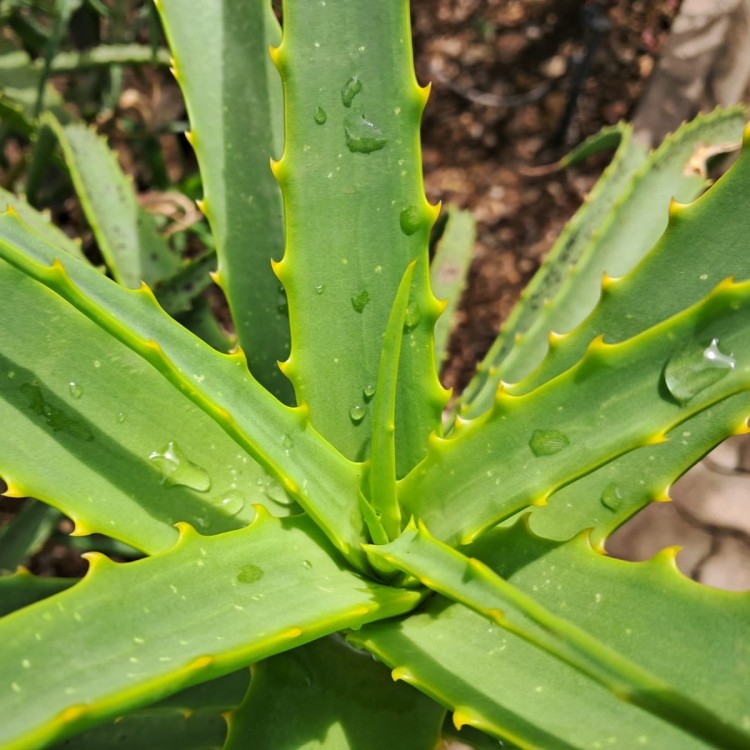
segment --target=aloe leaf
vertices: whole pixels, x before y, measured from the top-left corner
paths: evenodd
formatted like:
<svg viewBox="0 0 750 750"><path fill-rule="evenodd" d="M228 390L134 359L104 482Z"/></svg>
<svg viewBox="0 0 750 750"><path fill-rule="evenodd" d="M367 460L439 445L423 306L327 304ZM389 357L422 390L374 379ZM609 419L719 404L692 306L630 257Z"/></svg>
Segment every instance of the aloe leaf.
<svg viewBox="0 0 750 750"><path fill-rule="evenodd" d="M103 44L86 50L66 51L60 51L51 58L49 74L68 74L81 71L116 65L132 66L137 65L151 65L166 66L170 64L169 54L166 50L138 44Z"/></svg>
<svg viewBox="0 0 750 750"><path fill-rule="evenodd" d="M382 340L397 287L408 264L417 259L410 316L399 371L396 425L397 470L400 477L423 456L426 435L439 425L445 397L436 376L432 329L440 307L429 290L428 237L436 212L426 201L421 177L418 130L428 91L417 86L412 66L408 6L405 0L377 5L356 0L332 0L326 3L285 3L283 43L272 53L284 85L286 143L282 159L273 166L284 196L286 219L286 251L275 271L286 289L292 337L291 354L283 369L293 383L298 402L309 404L312 424L350 459L366 459L374 421L362 393L378 372Z"/></svg>
<svg viewBox="0 0 750 750"><path fill-rule="evenodd" d="M432 750L438 746L444 714L443 708L406 684L394 685L389 672L369 655L332 638L327 638L275 656L254 666L251 686L245 701L229 718L229 731L225 750L238 750L252 746L267 750L329 748L356 748L360 750L389 750L397 746L414 750Z"/></svg>
<svg viewBox="0 0 750 750"><path fill-rule="evenodd" d="M176 318L182 325L218 351L225 353L230 352L236 345L235 338L226 332L217 320L212 311L209 301L202 297L198 297L193 300L191 309L177 314Z"/></svg>
<svg viewBox="0 0 750 750"><path fill-rule="evenodd" d="M139 290L127 290L72 258L58 258L58 253L30 233L15 215L0 215L0 256L63 298L93 323L153 367L278 480L289 495L307 510L340 550L356 565L364 565L364 555L358 544L365 540L364 525L356 504L360 470L331 447L310 425L307 410L283 406L250 375L242 351L232 355L222 355L188 332L163 312L145 286ZM125 406L119 401L112 405L115 416ZM69 437L58 436L58 443L70 445ZM198 434L201 446L206 444L205 436ZM83 488L83 497L91 497L91 491ZM51 486L44 498L55 495ZM140 450L161 450L147 445Z"/></svg>
<svg viewBox="0 0 750 750"><path fill-rule="evenodd" d="M180 539L171 550L133 563L115 564L101 555L89 554L91 568L83 581L66 592L0 619L0 656L8 689L2 707L0 742L6 750L19 750L59 740L187 686L225 674L241 666L346 627L358 627L367 622L409 611L419 600L419 594L372 584L350 572L336 557L321 531L305 516L278 520L261 513L250 527L212 537L202 537L186 525L180 525ZM71 652L85 654L85 658L70 659Z"/></svg>
<svg viewBox="0 0 750 750"><path fill-rule="evenodd" d="M290 513L289 501L281 488L219 426L142 359L50 292L3 263L0 272L0 420L15 427L12 434L8 433L0 453L0 470L15 496L34 496L54 505L75 520L77 533L102 532L147 551L161 550L175 541L174 522L186 520L211 534L243 526L255 517L250 502L264 503L275 515Z"/></svg>
<svg viewBox="0 0 750 750"><path fill-rule="evenodd" d="M585 348L596 336L604 334L608 342L621 341L662 321L700 299L714 286L729 275L741 281L750 277L750 258L745 250L748 230L746 199L750 177L750 126L745 131L742 151L736 163L704 195L687 205L671 204L667 231L635 268L619 278L607 278L602 285L600 302L581 325L562 337L556 337L548 355L540 367L518 386L518 391L529 391L566 369L578 360Z"/></svg>
<svg viewBox="0 0 750 750"><path fill-rule="evenodd" d="M601 642L579 627L540 604L537 600L506 580L477 558L469 557L434 539L423 524L418 527L412 524L395 540L386 545L367 547L368 556L383 563L394 565L406 573L419 579L425 586L467 606L497 624L573 667L610 690L618 698L638 706L703 740L718 741L725 747L743 748L750 739L750 735L726 726L723 719L685 695L668 683Z"/></svg>
<svg viewBox="0 0 750 750"><path fill-rule="evenodd" d="M480 369L477 381L467 391L464 417L475 416L489 408L495 390L500 382L516 383L534 370L548 351L550 331L561 335L577 326L595 306L600 294L602 273L617 277L626 273L651 249L667 226L668 208L673 196L682 201L692 200L706 185L701 158L707 144L727 144L739 140L744 122L744 109L731 108L700 117L673 134L643 164L639 146L630 145L630 139L622 141L622 162L617 158L601 183L564 231L541 270L527 288L519 306L511 315ZM628 150L637 156L627 156Z"/></svg>
<svg viewBox="0 0 750 750"><path fill-rule="evenodd" d="M728 357L729 352L745 352L750 346L750 331L742 318L750 313L750 283L734 284L729 280L721 284L701 303L624 342L607 346L598 338L577 365L530 393L515 397L501 390L490 414L460 425L448 440L433 439L428 457L398 486L402 505L425 522L432 533L448 543L466 543L486 528L533 503L542 505L554 491L631 450L663 441L666 432L711 405L750 388L750 361ZM573 397L574 393L586 392L585 402ZM723 341L725 355L717 348L716 341Z"/></svg>
<svg viewBox="0 0 750 750"><path fill-rule="evenodd" d="M129 288L138 288L142 281L150 285L174 273L179 266L179 262L157 230L154 218L138 205L132 185L123 173L114 154L103 139L88 127L77 123L63 126L49 115L41 120L55 133L60 144L75 188L100 250L115 279Z"/></svg>
<svg viewBox="0 0 750 750"><path fill-rule="evenodd" d="M250 683L250 669L243 668L215 679L199 683L167 697L145 709L175 709L184 713L202 709L207 709L217 712L226 712L236 709L244 699Z"/></svg>
<svg viewBox="0 0 750 750"><path fill-rule="evenodd" d="M216 255L214 251L207 251L183 263L180 268L167 278L160 280L154 290L155 295L161 306L171 315L175 317L192 309L198 296L212 283L210 275L216 268Z"/></svg>
<svg viewBox="0 0 750 750"><path fill-rule="evenodd" d="M0 575L4 571L13 571L29 557L38 551L51 534L60 516L57 510L42 503L29 500L10 522L0 527Z"/></svg>
<svg viewBox="0 0 750 750"><path fill-rule="evenodd" d="M198 160L205 193L202 205L215 238L219 261L217 280L227 297L240 345L247 353L251 370L259 381L285 402L292 401L292 388L275 364L289 354L289 325L285 299L270 264L281 257L284 242L282 197L268 165L271 157L280 155L283 135L281 85L267 52L270 45L279 43L280 31L268 0L237 3L230 0L198 4L187 14L182 0L158 0L159 9L173 57L173 70L184 95L191 125L190 139Z"/></svg>
<svg viewBox="0 0 750 750"><path fill-rule="evenodd" d="M549 539L562 540L568 539L583 529L591 529L592 543L602 545L607 537L628 519L651 502L668 500L670 485L728 436L745 432L747 419L750 415L750 394L742 393L725 400L686 420L666 435L667 441L656 445L643 447L618 458L595 471L554 492L545 506L532 508L530 525L536 533Z"/></svg>
<svg viewBox="0 0 750 750"><path fill-rule="evenodd" d="M403 335L413 278L415 263L407 267L396 294L384 338L373 406L373 429L371 454L368 468L370 504L387 538L395 538L401 531L401 513L397 498L396 476L395 415L396 410L397 382ZM367 392L362 393L367 400Z"/></svg>
<svg viewBox="0 0 750 750"><path fill-rule="evenodd" d="M4 212L11 208L16 211L25 223L38 235L51 245L80 260L87 261L78 242L70 238L61 230L51 223L48 217L35 209L22 199L7 191L0 188L0 210Z"/></svg>
<svg viewBox="0 0 750 750"><path fill-rule="evenodd" d="M60 592L66 589L75 583L74 579L50 578L34 576L23 568L13 575L7 576L0 576L0 618L29 605Z"/></svg>
<svg viewBox="0 0 750 750"><path fill-rule="evenodd" d="M163 750L167 748L179 748L183 750L222 750L226 736L226 724L223 716L211 711L197 711L187 715L179 711L162 709L138 712L118 718L115 722L90 729L82 734L52 746L53 750L109 750L118 746L143 750Z"/></svg>
<svg viewBox="0 0 750 750"><path fill-rule="evenodd" d="M673 549L646 563L629 563L597 554L583 535L563 545L535 537L520 523L509 529L494 530L466 550L545 607L563 617L681 691L739 731L750 729L744 685L750 654L745 634L750 604L749 595L709 589L689 581L675 570ZM463 606L437 597L420 612L398 623L376 623L351 636L396 669L393 675L415 685L454 710L457 724L468 724L525 748L587 748L612 745L627 748L649 746L667 750L733 746L716 739L707 745L615 697L583 675ZM706 648L706 633L711 633L712 648Z"/></svg>
<svg viewBox="0 0 750 750"><path fill-rule="evenodd" d="M433 292L438 299L444 300L445 308L435 324L434 334L436 363L439 367L447 355L449 339L455 323L455 315L466 281L472 259L476 235L475 220L470 212L461 210L454 206L449 206L446 211L447 217L443 233L437 244L431 266L430 277Z"/></svg>

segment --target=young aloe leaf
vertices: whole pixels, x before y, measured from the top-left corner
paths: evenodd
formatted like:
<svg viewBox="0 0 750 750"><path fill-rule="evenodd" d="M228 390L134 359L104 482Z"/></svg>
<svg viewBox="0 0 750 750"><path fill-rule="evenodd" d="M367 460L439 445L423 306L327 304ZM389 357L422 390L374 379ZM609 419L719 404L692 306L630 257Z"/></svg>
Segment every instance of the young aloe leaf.
<svg viewBox="0 0 750 750"><path fill-rule="evenodd" d="M470 212L449 205L447 212L447 218L443 234L438 242L431 265L430 277L433 292L438 299L444 300L445 308L442 314L435 323L435 350L436 362L439 367L447 355L449 339L455 323L455 315L466 281L473 255L476 233L475 220Z"/></svg>
<svg viewBox="0 0 750 750"><path fill-rule="evenodd" d="M185 520L211 534L247 525L255 515L250 503L264 503L276 516L293 511L281 486L264 472L237 443L144 360L56 296L7 265L0 262L0 421L15 426L0 455L0 470L15 496L33 496L59 507L75 521L77 533L102 532L150 552L170 546L177 536L172 524Z"/></svg>
<svg viewBox="0 0 750 750"><path fill-rule="evenodd" d="M500 391L493 410L487 415L460 426L448 440L434 439L427 457L399 486L402 505L427 524L433 534L450 543L465 543L491 525L533 503L542 504L556 490L631 450L662 441L666 432L706 408L734 394L750 389L750 360L740 355L736 361L729 354L750 350L750 331L742 318L750 313L750 282L735 284L728 280L716 288L703 302L620 344L608 345L597 339L577 365L531 393L516 397ZM586 392L585 402L571 395ZM721 341L724 355L716 346Z"/></svg>
<svg viewBox="0 0 750 750"><path fill-rule="evenodd" d="M675 570L673 549L646 563L628 563L596 554L584 536L562 545L535 537L520 524L489 533L465 551L487 563L497 574L608 646L686 694L689 698L722 718L735 732L747 731L750 721L743 684L750 660L750 649L744 634L750 611L749 595L709 589L691 582ZM351 636L356 643L363 645L394 667L394 676L413 684L454 710L457 724L468 724L525 748L587 748L612 745L627 748L649 746L667 750L736 746L717 737L707 745L615 697L583 675L460 604L451 604L439 597L430 601L423 611L397 623L376 623ZM706 633L711 633L712 648L706 648Z"/></svg>
<svg viewBox="0 0 750 750"><path fill-rule="evenodd" d="M216 255L214 251L208 251L187 261L174 273L168 278L163 279L155 286L154 293L161 306L173 316L179 318L179 314L190 311L195 304L197 298L211 283L211 273L216 269Z"/></svg>
<svg viewBox="0 0 750 750"><path fill-rule="evenodd" d="M370 504L387 538L392 539L401 533L401 514L396 491L396 466L395 421L398 373L403 336L413 278L415 264L411 263L405 272L397 291L385 333L372 409L373 415L373 429L371 454L368 469Z"/></svg>
<svg viewBox="0 0 750 750"><path fill-rule="evenodd" d="M182 0L161 0L157 3L173 55L173 70L185 97L191 126L190 140L196 152L205 193L201 205L212 227L219 258L218 282L226 294L240 345L247 352L250 368L260 382L287 403L292 402L292 388L275 363L286 358L289 350L289 326L286 299L271 268L271 259L280 259L284 245L282 196L269 168L269 158L280 155L283 135L281 83L268 55L269 45L279 44L280 30L268 0L237 3L230 0L198 4L187 14Z"/></svg>
<svg viewBox="0 0 750 750"><path fill-rule="evenodd" d="M6 525L0 526L0 576L5 572L12 572L29 557L39 550L49 537L60 517L59 513L56 509L29 499L25 505Z"/></svg>
<svg viewBox="0 0 750 750"><path fill-rule="evenodd" d="M621 341L650 327L696 302L724 278L731 276L738 280L750 279L750 256L747 252L746 240L750 226L746 209L746 198L750 184L750 125L744 131L743 149L737 161L710 190L689 205L671 204L667 231L653 248L633 270L618 279L606 278L602 285L600 302L583 323L568 334L555 338L549 354L540 367L514 391L526 393L574 364L595 336L604 334L608 343ZM708 252L713 247L721 248L719 252Z"/></svg>
<svg viewBox="0 0 750 750"><path fill-rule="evenodd" d="M524 299L503 327L503 331L482 365L477 383L466 390L464 416L476 416L489 408L494 392L501 381L515 383L531 373L547 352L550 332L565 333L578 325L595 306L600 294L602 273L617 276L627 273L653 246L667 226L668 206L673 197L683 201L692 200L707 184L699 157L707 145L739 141L744 121L744 109L732 108L700 117L676 132L644 163L625 156L627 140L623 142L623 161L616 160L612 165L618 168L598 187L561 236L541 270L524 293ZM630 146L637 153L640 146ZM635 164L641 168L634 174Z"/></svg>
<svg viewBox="0 0 750 750"><path fill-rule="evenodd" d="M374 561L393 565L419 580L427 587L461 603L576 669L607 688L620 699L638 706L699 738L709 742L718 740L725 747L743 748L750 739L750 735L727 726L724 720L661 679L595 638L574 624L541 605L537 600L500 576L477 558L469 557L434 539L423 524L418 528L413 523L400 537L387 545L377 546L367 545L367 553Z"/></svg>
<svg viewBox="0 0 750 750"><path fill-rule="evenodd" d="M0 188L0 213L12 208L34 232L51 245L80 260L86 261L78 242L71 239L50 222L49 218L44 214L36 210L25 201L11 193Z"/></svg>
<svg viewBox="0 0 750 750"><path fill-rule="evenodd" d="M332 638L325 638L265 660L254 667L252 682L246 701L229 718L229 733L224 750L240 750L251 747L267 750L330 748L356 748L360 750L388 750L399 747L415 750L432 750L438 746L445 709L407 685L394 685L389 672L369 655Z"/></svg>
<svg viewBox="0 0 750 750"><path fill-rule="evenodd" d="M227 727L224 719L218 712L201 710L187 713L176 710L148 709L121 717L111 723L99 726L52 746L51 750L103 750L116 747L135 748L142 750L156 750L162 748L178 748L182 750L223 750Z"/></svg>
<svg viewBox="0 0 750 750"><path fill-rule="evenodd" d="M235 338L227 333L217 320L212 311L209 301L199 296L193 300L191 309L177 315L176 318L181 324L216 350L225 353L230 352L236 345Z"/></svg>
<svg viewBox="0 0 750 750"><path fill-rule="evenodd" d="M41 119L56 135L60 144L75 188L100 250L115 279L125 286L135 289L143 282L150 285L174 273L179 266L179 262L157 230L154 218L138 205L132 185L123 173L114 154L103 139L88 127L77 123L64 126L48 114Z"/></svg>
<svg viewBox="0 0 750 750"><path fill-rule="evenodd" d="M0 726L0 742L5 750L21 750L66 737L191 684L214 678L245 665L343 628L352 627L410 610L420 600L419 594L366 582L340 563L321 531L305 516L279 520L262 513L248 528L212 537L203 537L181 524L179 543L164 553L132 563L116 565L103 556L90 554L91 569L81 583L65 592L0 620L0 653L7 689ZM69 660L70 653L85 653L85 658Z"/></svg>
<svg viewBox="0 0 750 750"><path fill-rule="evenodd" d="M92 69L117 65L127 66L144 65L166 66L170 64L170 56L166 50L138 44L106 44L79 51L61 51L52 57L49 69L50 74L68 74Z"/></svg>
<svg viewBox="0 0 750 750"><path fill-rule="evenodd" d="M146 287L136 290L128 290L112 282L89 267L69 258L59 259L55 250L32 235L15 215L0 215L0 257L23 271L26 275L52 290L100 328L152 366L277 479L292 498L300 502L337 546L357 566L364 566L364 555L359 546L365 538L364 524L357 507L359 468L336 452L310 425L307 410L283 406L250 375L242 351L234 355L222 355L194 336L165 314Z"/></svg>
<svg viewBox="0 0 750 750"><path fill-rule="evenodd" d="M375 381L388 315L405 267L416 259L414 287L399 371L396 422L397 470L400 477L423 456L427 433L439 427L445 396L436 377L432 330L440 308L429 289L428 236L437 212L426 201L421 177L418 141L419 122L428 92L415 82L411 57L408 4L405 0L377 5L356 0L332 0L326 3L285 3L283 43L272 53L284 84L286 141L283 158L273 166L284 195L286 218L286 252L276 271L287 292L292 338L291 354L283 369L294 384L298 402L309 404L312 424L350 459L366 459L373 425L364 390Z"/></svg>
<svg viewBox="0 0 750 750"><path fill-rule="evenodd" d="M75 583L74 579L52 578L34 576L23 568L13 575L7 576L0 576L0 618L22 608L65 590Z"/></svg>
<svg viewBox="0 0 750 750"><path fill-rule="evenodd" d="M591 529L592 544L602 545L607 537L628 519L651 502L667 500L670 485L707 453L731 434L743 434L750 412L750 394L742 393L720 402L680 424L666 435L666 442L641 448L622 456L553 493L545 506L532 508L530 524L535 533L550 539L565 540L584 529Z"/></svg>

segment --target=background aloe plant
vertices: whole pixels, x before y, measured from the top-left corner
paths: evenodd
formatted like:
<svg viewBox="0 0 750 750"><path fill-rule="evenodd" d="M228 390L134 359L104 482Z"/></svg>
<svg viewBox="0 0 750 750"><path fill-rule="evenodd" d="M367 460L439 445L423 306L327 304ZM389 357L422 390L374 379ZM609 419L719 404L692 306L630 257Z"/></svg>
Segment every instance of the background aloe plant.
<svg viewBox="0 0 750 750"><path fill-rule="evenodd" d="M112 277L110 281L40 215L11 195L0 221L0 415L0 468L11 496L33 496L69 515L78 535L97 533L138 550L143 558L123 564L92 552L84 580L40 579L21 570L1 578L0 657L3 695L0 740L4 748L71 747L262 747L434 748L445 735L484 747L557 748L746 748L750 742L750 598L697 586L676 571L673 549L639 565L607 558L602 546L611 531L652 500L664 499L670 483L722 439L745 430L750 404L748 233L749 151L707 193L703 154L742 135L742 111L717 112L684 127L653 154L644 153L623 125L581 145L568 164L606 145L618 149L602 180L561 237L444 427L447 395L436 376L446 333L433 333L442 307L431 291L428 242L438 211L424 198L417 128L428 93L413 78L407 3L285 2L282 34L267 2L194 4L160 0L159 7L188 111L219 268L213 277L226 293L238 341L232 350L197 298L211 254L182 265L142 213L102 141L80 125L66 125L46 115ZM37 510L20 516L2 537L4 568L22 557L46 516ZM468 231L452 216L433 275L462 265L451 255Z"/></svg>

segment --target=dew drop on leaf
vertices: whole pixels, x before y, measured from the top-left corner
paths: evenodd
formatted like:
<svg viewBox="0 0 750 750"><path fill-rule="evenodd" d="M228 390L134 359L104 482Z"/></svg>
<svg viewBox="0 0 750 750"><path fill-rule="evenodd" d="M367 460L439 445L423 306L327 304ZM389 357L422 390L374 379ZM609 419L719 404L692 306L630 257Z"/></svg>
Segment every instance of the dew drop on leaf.
<svg viewBox="0 0 750 750"><path fill-rule="evenodd" d="M351 303L354 310L358 313L362 313L364 309L370 300L369 294L365 289L351 296Z"/></svg>
<svg viewBox="0 0 750 750"><path fill-rule="evenodd" d="M686 403L700 392L725 377L736 365L735 358L720 351L718 339L714 338L707 347L695 342L691 342L674 353L667 362L664 371L665 384L671 395L681 404Z"/></svg>
<svg viewBox="0 0 750 750"><path fill-rule="evenodd" d="M529 442L529 446L536 457L554 455L568 446L570 442L567 436L559 430L552 429L546 430L535 430Z"/></svg>
<svg viewBox="0 0 750 750"><path fill-rule="evenodd" d="M214 502L217 507L226 513L231 516L235 516L243 509L245 502L242 493L235 489L230 489L219 496Z"/></svg>
<svg viewBox="0 0 750 750"><path fill-rule="evenodd" d="M413 205L411 205L401 211L399 217L401 229L405 235L410 236L418 231L422 223L422 218L418 208Z"/></svg>
<svg viewBox="0 0 750 750"><path fill-rule="evenodd" d="M327 120L327 115L324 109L320 105L316 109L314 116L314 121L320 125L324 124Z"/></svg>
<svg viewBox="0 0 750 750"><path fill-rule="evenodd" d="M70 381L68 385L70 394L76 400L81 398L83 394L83 388L79 384L74 381Z"/></svg>
<svg viewBox="0 0 750 750"><path fill-rule="evenodd" d="M123 412L118 412L118 413L116 417L116 421L119 423L123 423L126 419L126 414Z"/></svg>
<svg viewBox="0 0 750 750"><path fill-rule="evenodd" d="M349 413L350 417L353 422L357 423L361 422L365 415L365 407L359 404L355 404L357 405L352 406Z"/></svg>
<svg viewBox="0 0 750 750"><path fill-rule="evenodd" d="M310 561L304 559L302 563L304 568L308 570L312 569L312 565Z"/></svg>
<svg viewBox="0 0 750 750"><path fill-rule="evenodd" d="M259 580L264 575L264 571L259 566L252 564L245 564L240 570L237 576L238 582L246 584L253 583Z"/></svg>
<svg viewBox="0 0 750 750"><path fill-rule="evenodd" d="M600 499L601 504L610 511L615 512L622 506L623 498L619 488L615 483L609 483L603 490Z"/></svg>
<svg viewBox="0 0 750 750"><path fill-rule="evenodd" d="M371 383L367 383L363 388L363 395L365 400L369 401L374 396L376 389L375 385Z"/></svg>
<svg viewBox="0 0 750 750"><path fill-rule="evenodd" d="M344 123L346 145L350 152L368 154L381 149L387 144L387 140L380 128L360 114L352 114L347 117Z"/></svg>
<svg viewBox="0 0 750 750"><path fill-rule="evenodd" d="M353 101L356 96L362 89L362 84L357 76L352 76L344 85L341 90L341 96L343 105L348 108L351 107Z"/></svg>
<svg viewBox="0 0 750 750"><path fill-rule="evenodd" d="M322 295L325 291L325 284L320 284L315 286L314 290L317 295Z"/></svg>
<svg viewBox="0 0 750 750"><path fill-rule="evenodd" d="M160 470L162 477L162 484L168 487L182 485L203 492L209 490L211 486L211 480L207 472L203 468L189 460L175 441L170 441L166 446L157 451L152 452L149 456L149 460Z"/></svg>
<svg viewBox="0 0 750 750"><path fill-rule="evenodd" d="M293 447L293 440L288 434L284 434L281 439L281 445L285 450L287 456Z"/></svg>

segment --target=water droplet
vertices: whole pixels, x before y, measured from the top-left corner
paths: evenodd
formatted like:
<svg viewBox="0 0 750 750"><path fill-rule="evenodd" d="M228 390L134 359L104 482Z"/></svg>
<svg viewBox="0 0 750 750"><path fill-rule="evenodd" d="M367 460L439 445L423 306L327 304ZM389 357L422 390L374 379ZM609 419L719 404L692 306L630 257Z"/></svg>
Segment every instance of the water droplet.
<svg viewBox="0 0 750 750"><path fill-rule="evenodd" d="M244 508L245 500L241 492L235 489L231 489L221 494L214 502L216 506L230 516L235 516Z"/></svg>
<svg viewBox="0 0 750 750"><path fill-rule="evenodd" d="M211 486L211 481L207 472L201 467L188 459L175 441L170 441L167 445L158 451L151 452L148 459L158 467L162 475L162 483L168 487L182 485L203 492L209 490Z"/></svg>
<svg viewBox="0 0 750 750"><path fill-rule="evenodd" d="M416 303L410 302L407 307L404 322L404 326L407 331L413 330L419 323L421 319L421 311L419 307Z"/></svg>
<svg viewBox="0 0 750 750"><path fill-rule="evenodd" d="M291 450L293 447L293 440L288 434L284 434L281 439L281 444L284 449L287 456L289 455Z"/></svg>
<svg viewBox="0 0 750 750"><path fill-rule="evenodd" d="M327 120L327 115L324 109L320 105L316 109L314 116L314 121L320 125L324 124Z"/></svg>
<svg viewBox="0 0 750 750"><path fill-rule="evenodd" d="M123 412L118 412L118 413L116 417L116 421L119 423L123 423L126 419L126 414Z"/></svg>
<svg viewBox="0 0 750 750"><path fill-rule="evenodd" d="M567 436L559 430L551 429L549 430L535 430L529 442L530 447L535 456L548 456L556 454L568 446L570 442Z"/></svg>
<svg viewBox="0 0 750 750"><path fill-rule="evenodd" d="M374 396L376 389L375 384L369 383L364 386L363 391L363 395L365 400L369 401Z"/></svg>
<svg viewBox="0 0 750 750"><path fill-rule="evenodd" d="M74 381L70 381L68 385L70 394L76 400L81 398L83 394L83 388L78 384Z"/></svg>
<svg viewBox="0 0 750 750"><path fill-rule="evenodd" d="M351 296L351 301L353 309L358 313L362 313L362 312L370 300L369 293L365 290L363 290Z"/></svg>
<svg viewBox="0 0 750 750"><path fill-rule="evenodd" d="M707 347L692 341L674 353L667 362L664 371L664 378L666 386L671 394L679 403L683 404L687 402L701 391L717 382L726 376L737 365L732 355L727 355L720 351L718 339L714 338Z"/></svg>
<svg viewBox="0 0 750 750"><path fill-rule="evenodd" d="M258 479L259 483L263 485L263 493L268 499L280 505L287 506L291 504L292 502L280 483L275 479L271 477L267 477L264 479Z"/></svg>
<svg viewBox="0 0 750 750"><path fill-rule="evenodd" d="M320 285L316 285L314 289L316 294L318 295L322 295L324 293L325 289L325 284L318 284Z"/></svg>
<svg viewBox="0 0 750 750"><path fill-rule="evenodd" d="M400 226L404 234L410 236L419 230L422 224L422 218L419 210L415 205L411 205L401 211L400 216Z"/></svg>
<svg viewBox="0 0 750 750"><path fill-rule="evenodd" d="M307 569L308 570L312 569L312 565L310 561L308 560L303 560L303 567Z"/></svg>
<svg viewBox="0 0 750 750"><path fill-rule="evenodd" d="M240 570L237 576L238 582L247 584L256 582L264 575L264 571L256 565L252 564L245 564Z"/></svg>
<svg viewBox="0 0 750 750"><path fill-rule="evenodd" d="M368 154L381 149L387 144L387 140L381 130L375 124L368 120L364 116L357 114L351 114L345 120L344 125L346 141L347 146L350 152Z"/></svg>
<svg viewBox="0 0 750 750"><path fill-rule="evenodd" d="M351 107L353 101L356 96L362 89L362 84L357 76L353 76L342 86L341 95L343 105L348 108Z"/></svg>
<svg viewBox="0 0 750 750"><path fill-rule="evenodd" d="M349 413L351 420L355 423L361 422L365 415L365 407L359 404L355 404L357 405L352 406Z"/></svg>
<svg viewBox="0 0 750 750"><path fill-rule="evenodd" d="M619 488L615 483L609 483L603 490L600 499L602 505L606 508L614 512L616 512L622 506L623 498Z"/></svg>

